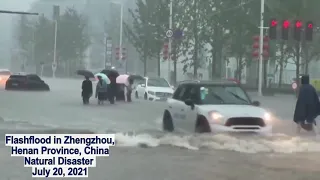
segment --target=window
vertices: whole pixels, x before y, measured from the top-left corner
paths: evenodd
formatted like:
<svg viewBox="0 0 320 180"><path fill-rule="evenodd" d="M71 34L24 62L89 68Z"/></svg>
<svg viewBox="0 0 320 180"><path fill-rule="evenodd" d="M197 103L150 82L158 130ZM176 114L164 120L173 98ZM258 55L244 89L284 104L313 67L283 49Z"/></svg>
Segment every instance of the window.
<svg viewBox="0 0 320 180"><path fill-rule="evenodd" d="M179 95L183 87L184 86L178 86L178 87L175 91L173 95L173 99L179 100L177 99L179 99Z"/></svg>
<svg viewBox="0 0 320 180"><path fill-rule="evenodd" d="M183 95L184 95L184 94L186 90L186 86L185 85L181 85L181 87L180 85L174 93L173 98L173 99L177 100L181 100Z"/></svg>
<svg viewBox="0 0 320 180"><path fill-rule="evenodd" d="M238 86L231 86L211 85L203 85L200 90L201 102L201 104L251 104L251 102L249 98L245 92Z"/></svg>
<svg viewBox="0 0 320 180"><path fill-rule="evenodd" d="M147 86L160 87L170 87L169 83L163 78L149 78L147 82Z"/></svg>
<svg viewBox="0 0 320 180"><path fill-rule="evenodd" d="M186 88L186 90L184 94L183 95L182 100L184 101L188 99L191 99L194 103L199 104L199 99L200 101L199 94L199 87L194 85L188 85Z"/></svg>
<svg viewBox="0 0 320 180"><path fill-rule="evenodd" d="M0 71L0 75L10 76L11 75L10 71Z"/></svg>
<svg viewBox="0 0 320 180"><path fill-rule="evenodd" d="M13 79L18 79L25 80L26 78L26 76L20 75L12 75L8 78Z"/></svg>
<svg viewBox="0 0 320 180"><path fill-rule="evenodd" d="M40 81L41 81L40 77L39 77L36 75L29 75L28 78L29 80Z"/></svg>

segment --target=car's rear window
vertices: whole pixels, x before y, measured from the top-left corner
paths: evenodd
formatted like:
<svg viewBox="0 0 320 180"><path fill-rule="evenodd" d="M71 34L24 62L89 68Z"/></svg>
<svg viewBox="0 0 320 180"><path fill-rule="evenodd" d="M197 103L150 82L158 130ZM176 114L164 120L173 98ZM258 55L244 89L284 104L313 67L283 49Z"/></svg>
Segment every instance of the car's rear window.
<svg viewBox="0 0 320 180"><path fill-rule="evenodd" d="M20 75L12 75L11 74L10 79L26 79L26 76Z"/></svg>
<svg viewBox="0 0 320 180"><path fill-rule="evenodd" d="M11 75L10 71L0 71L0 75Z"/></svg>

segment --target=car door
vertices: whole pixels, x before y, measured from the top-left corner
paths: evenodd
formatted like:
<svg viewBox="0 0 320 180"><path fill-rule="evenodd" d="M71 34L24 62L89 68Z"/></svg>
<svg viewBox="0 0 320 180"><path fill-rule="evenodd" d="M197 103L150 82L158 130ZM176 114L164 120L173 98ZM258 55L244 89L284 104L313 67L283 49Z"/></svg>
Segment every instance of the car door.
<svg viewBox="0 0 320 180"><path fill-rule="evenodd" d="M190 106L188 106L185 104L185 100L189 99L190 95L190 85L185 85L184 87L184 91L181 91L179 99L176 104L176 123L178 127L184 130L186 130L188 129L187 122L187 114L190 109Z"/></svg>
<svg viewBox="0 0 320 180"><path fill-rule="evenodd" d="M172 118L174 122L175 127L179 128L179 123L181 116L180 117L181 113L180 111L181 109L180 104L181 98L183 95L186 89L186 86L182 85L178 87L178 88L175 92L173 96L172 101L170 101L169 108L170 109Z"/></svg>
<svg viewBox="0 0 320 180"><path fill-rule="evenodd" d="M190 132L194 132L195 130L195 126L198 114L198 113L197 109L200 104L200 87L198 86L190 86L189 89L190 89L187 99L191 99L194 103L195 106L193 110L189 105L184 104L186 118L184 124L184 129L185 129Z"/></svg>

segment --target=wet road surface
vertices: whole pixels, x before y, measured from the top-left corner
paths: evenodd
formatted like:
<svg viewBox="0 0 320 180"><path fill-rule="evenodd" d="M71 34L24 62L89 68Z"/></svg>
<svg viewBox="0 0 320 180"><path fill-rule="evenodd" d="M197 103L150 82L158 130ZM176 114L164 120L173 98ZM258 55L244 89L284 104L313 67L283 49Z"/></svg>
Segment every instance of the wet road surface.
<svg viewBox="0 0 320 180"><path fill-rule="evenodd" d="M97 105L96 100L92 99L91 105L86 107L81 104L80 93L80 80L56 80L48 79L47 81L51 87L52 92L12 92L0 91L0 116L4 119L0 121L0 134L11 133L97 133L116 132L117 147L112 148L110 157L98 157L97 167L89 170L89 179L100 180L124 180L128 179L135 180L199 180L203 179L228 180L245 180L249 179L260 180L298 180L302 179L313 180L320 180L320 160L317 156L320 151L320 141L316 140L312 135L306 134L302 137L295 137L295 128L291 120L295 100L293 96L283 96L258 98L254 96L253 99L261 101L262 105L274 113L279 119L275 121L274 137L264 137L253 135L236 135L222 134L216 135L174 134L166 134L161 131L161 117L165 104L160 102L155 103L137 100L131 104L118 103L114 106L107 104L101 107ZM1 146L0 151L0 157L3 165L0 169L2 179L19 179L24 180L31 179L31 168L23 168L23 159L10 157L8 148Z"/></svg>

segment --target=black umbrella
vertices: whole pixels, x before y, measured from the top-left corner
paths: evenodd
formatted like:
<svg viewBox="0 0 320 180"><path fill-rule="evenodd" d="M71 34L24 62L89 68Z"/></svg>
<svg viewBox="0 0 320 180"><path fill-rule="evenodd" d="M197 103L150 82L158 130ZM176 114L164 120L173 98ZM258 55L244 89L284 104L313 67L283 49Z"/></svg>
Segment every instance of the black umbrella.
<svg viewBox="0 0 320 180"><path fill-rule="evenodd" d="M85 76L90 78L94 78L94 74L90 71L86 70L77 70L77 74L80 75Z"/></svg>
<svg viewBox="0 0 320 180"><path fill-rule="evenodd" d="M116 79L119 75L118 71L117 71L113 69L105 69L100 72L106 75L107 75L111 82L111 83L116 84Z"/></svg>
<svg viewBox="0 0 320 180"><path fill-rule="evenodd" d="M117 78L119 75L118 71L117 71L113 69L105 69L100 72L106 75L110 78L110 77Z"/></svg>

